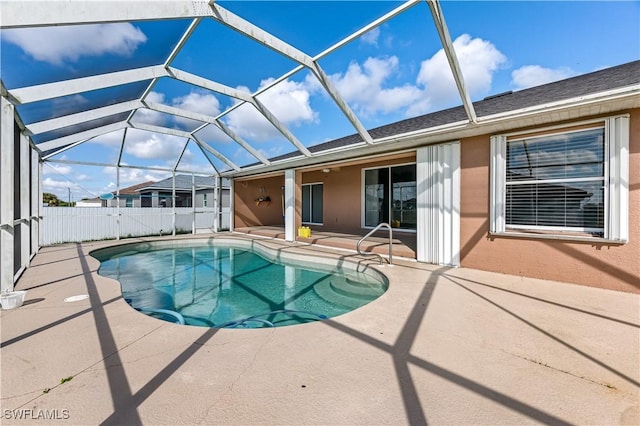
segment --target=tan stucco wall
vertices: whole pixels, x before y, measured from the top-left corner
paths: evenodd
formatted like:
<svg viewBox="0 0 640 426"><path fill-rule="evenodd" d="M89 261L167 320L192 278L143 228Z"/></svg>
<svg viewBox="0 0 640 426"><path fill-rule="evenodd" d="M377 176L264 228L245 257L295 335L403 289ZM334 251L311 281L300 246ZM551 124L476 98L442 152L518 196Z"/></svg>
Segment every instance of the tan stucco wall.
<svg viewBox="0 0 640 426"><path fill-rule="evenodd" d="M247 227L264 225L265 226L282 226L284 223L282 212L282 192L281 188L284 184L284 175L250 180L240 179L234 180L234 228ZM255 199L268 196L271 198L271 202L256 204Z"/></svg>
<svg viewBox="0 0 640 426"><path fill-rule="evenodd" d="M630 129L629 242L623 245L587 242L578 242L506 237L489 237L489 184L490 142L489 135L461 140L461 266L509 274L576 283L585 285L640 293L640 110L631 110Z"/></svg>
<svg viewBox="0 0 640 426"><path fill-rule="evenodd" d="M399 158L388 159L371 161L367 163L335 167L330 167L330 172L325 174L322 170L302 172L302 184L323 182L323 226L313 226L314 229L330 232L358 233L362 228L361 224L362 186L362 169L409 163L415 162L415 153L408 153Z"/></svg>

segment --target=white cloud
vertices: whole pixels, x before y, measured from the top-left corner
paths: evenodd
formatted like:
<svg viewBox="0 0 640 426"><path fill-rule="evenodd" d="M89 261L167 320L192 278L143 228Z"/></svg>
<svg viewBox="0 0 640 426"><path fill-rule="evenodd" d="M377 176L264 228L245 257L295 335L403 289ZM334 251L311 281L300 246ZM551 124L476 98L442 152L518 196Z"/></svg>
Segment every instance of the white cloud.
<svg viewBox="0 0 640 426"><path fill-rule="evenodd" d="M47 166L42 168L42 174L44 175L53 174L68 175L72 172L72 168L70 166L57 164L45 163L46 165Z"/></svg>
<svg viewBox="0 0 640 426"><path fill-rule="evenodd" d="M143 123L160 126L167 126L171 116L160 112L144 108L142 108L137 110L132 119L132 122L137 123ZM163 104L165 97L162 93L151 91L145 99L151 102Z"/></svg>
<svg viewBox="0 0 640 426"><path fill-rule="evenodd" d="M54 179L50 177L47 177L42 180L43 192L54 193L60 198L66 201L68 196L69 189L73 192L80 191L85 192L83 188L77 183L72 182L65 180Z"/></svg>
<svg viewBox="0 0 640 426"><path fill-rule="evenodd" d="M202 141L206 143L216 142L217 143L229 143L232 141L224 132L214 125L209 125L194 134Z"/></svg>
<svg viewBox="0 0 640 426"><path fill-rule="evenodd" d="M310 95L318 87L305 82L297 82L284 80L257 97L279 121L288 126L298 126L305 123L311 123L317 120L317 114L310 106ZM260 141L271 139L280 135L274 126L260 113L251 105L246 104L229 113L226 117L226 123L239 136ZM261 82L261 88L269 84L274 80L268 79Z"/></svg>
<svg viewBox="0 0 640 426"><path fill-rule="evenodd" d="M358 112L365 115L371 115L378 112L389 113L409 106L423 98L424 94L415 86L407 84L400 86L388 88L383 87L384 83L398 70L399 61L396 56L384 58L375 58L369 57L362 66L354 61L350 64L345 74L334 74L332 79L338 90L347 102Z"/></svg>
<svg viewBox="0 0 640 426"><path fill-rule="evenodd" d="M128 154L141 159L161 159L169 161L171 160L175 161L182 151L186 142L184 138L148 132L140 132L140 134L132 135L128 135L124 150ZM130 130L129 133L135 133Z"/></svg>
<svg viewBox="0 0 640 426"><path fill-rule="evenodd" d="M124 130L120 130L118 131L112 132L102 135L96 137L86 144L92 143L96 143L101 145L110 147L115 148L120 146L122 142L123 134Z"/></svg>
<svg viewBox="0 0 640 426"><path fill-rule="evenodd" d="M212 93L191 92L188 95L172 99L173 106L189 111L215 117L220 113L220 104L218 100ZM182 127L191 131L203 124L202 122L176 116L174 119Z"/></svg>
<svg viewBox="0 0 640 426"><path fill-rule="evenodd" d="M544 67L537 65L528 65L518 68L512 72L512 85L518 90L540 85L564 79L576 75L570 68L564 67L553 69Z"/></svg>
<svg viewBox="0 0 640 426"><path fill-rule="evenodd" d="M371 45L377 47L378 45L378 40L380 36L380 27L376 27L361 36L361 40L363 43Z"/></svg>
<svg viewBox="0 0 640 426"><path fill-rule="evenodd" d="M61 65L66 61L77 62L82 56L98 56L106 53L122 56L131 56L140 44L146 42L147 38L141 30L128 23L114 23L112 24L105 24L70 26L60 26L4 30L3 38L19 47L26 53L35 59L57 65Z"/></svg>
<svg viewBox="0 0 640 426"><path fill-rule="evenodd" d="M488 93L491 88L493 73L506 63L506 58L491 42L477 38L473 38L467 34L462 34L453 43L467 89L472 97ZM422 62L418 76L417 83L425 87L432 104L446 104L459 99L458 92L444 50L440 50L430 58Z"/></svg>
<svg viewBox="0 0 640 426"><path fill-rule="evenodd" d="M121 189L130 186L142 183L148 181L159 181L172 175L167 172L161 172L142 169L120 168L120 185ZM115 180L117 171L115 167L105 167L102 172L109 178ZM112 181L107 184L102 192L110 192L116 190L116 183Z"/></svg>
<svg viewBox="0 0 640 426"><path fill-rule="evenodd" d="M175 98L171 101L173 105L188 111L199 113L211 116L217 116L220 112L220 104L218 100L214 95L209 93L192 92L185 96Z"/></svg>

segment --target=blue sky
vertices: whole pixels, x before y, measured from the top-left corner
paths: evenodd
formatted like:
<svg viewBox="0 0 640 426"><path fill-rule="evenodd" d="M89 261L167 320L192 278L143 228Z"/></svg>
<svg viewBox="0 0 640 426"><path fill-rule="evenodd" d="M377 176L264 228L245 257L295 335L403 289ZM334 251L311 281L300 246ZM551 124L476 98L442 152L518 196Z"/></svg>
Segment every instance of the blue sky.
<svg viewBox="0 0 640 426"><path fill-rule="evenodd" d="M508 90L517 90L640 59L640 1L539 2L511 1L443 1L442 8L473 101ZM461 104L426 3L421 3L320 60L320 65L367 129ZM138 22L85 26L0 31L2 80L9 89L162 63L189 24L188 19L158 22ZM313 57L402 3L387 1L256 1L219 1L218 4ZM211 20L203 20L170 66L252 93L294 68L297 64ZM309 71L302 70L258 97L283 122L306 147L356 132ZM70 189L74 200L90 197L115 189L115 168L63 164L45 164L44 189L66 199ZM18 110L25 122L30 123L140 96L148 81L131 85L20 106ZM157 135L139 130L129 130L121 161L130 165L173 167L186 142L185 138ZM235 104L231 98L165 78L155 85L147 99L214 116ZM284 139L266 120L249 107L240 107L222 119L228 126L268 158L294 150L294 146ZM96 138L55 157L63 160L116 163L122 131ZM254 163L256 159L218 131L206 128L197 135L239 165ZM132 120L191 131L202 123L170 117L160 113L139 111ZM207 173L214 171L200 149L190 142L179 168ZM121 169L121 187L163 178L168 174L146 170ZM66 134L67 129L35 137L38 143ZM226 168L217 158L209 156L217 168Z"/></svg>

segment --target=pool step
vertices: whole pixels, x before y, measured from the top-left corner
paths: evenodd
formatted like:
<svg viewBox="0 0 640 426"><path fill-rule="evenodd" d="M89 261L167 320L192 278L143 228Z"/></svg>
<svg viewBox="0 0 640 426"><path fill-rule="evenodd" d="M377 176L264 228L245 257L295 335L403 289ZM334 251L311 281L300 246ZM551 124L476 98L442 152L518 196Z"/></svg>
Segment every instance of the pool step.
<svg viewBox="0 0 640 426"><path fill-rule="evenodd" d="M376 298L383 293L382 289L376 291L368 285L349 280L342 277L333 277L322 281L313 286L317 295L326 301L330 303L353 309L360 307L372 300Z"/></svg>
<svg viewBox="0 0 640 426"><path fill-rule="evenodd" d="M359 297L363 297L367 299L375 298L384 293L384 289L380 288L379 284L372 284L358 281L351 279L348 277L333 277L330 282L331 284L331 288L336 292L346 296Z"/></svg>

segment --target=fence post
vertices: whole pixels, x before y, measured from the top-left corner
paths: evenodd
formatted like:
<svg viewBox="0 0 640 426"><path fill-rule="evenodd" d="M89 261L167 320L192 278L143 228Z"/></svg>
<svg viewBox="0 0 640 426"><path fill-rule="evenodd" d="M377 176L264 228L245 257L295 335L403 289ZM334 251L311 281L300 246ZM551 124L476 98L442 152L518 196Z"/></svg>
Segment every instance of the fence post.
<svg viewBox="0 0 640 426"><path fill-rule="evenodd" d="M193 211L192 226L192 234L196 234L196 197L195 180L195 176L192 172L192 207Z"/></svg>
<svg viewBox="0 0 640 426"><path fill-rule="evenodd" d="M172 174L172 235L175 236L176 234L176 205L175 207L176 201L176 185L175 180L176 176L175 173L175 169Z"/></svg>
<svg viewBox="0 0 640 426"><path fill-rule="evenodd" d="M116 240L120 240L121 227L120 224L120 169L119 164L116 168L117 173L116 180L116 186L117 184L116 193L116 229L117 227L116 234Z"/></svg>

